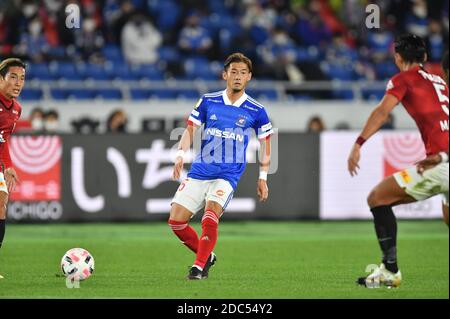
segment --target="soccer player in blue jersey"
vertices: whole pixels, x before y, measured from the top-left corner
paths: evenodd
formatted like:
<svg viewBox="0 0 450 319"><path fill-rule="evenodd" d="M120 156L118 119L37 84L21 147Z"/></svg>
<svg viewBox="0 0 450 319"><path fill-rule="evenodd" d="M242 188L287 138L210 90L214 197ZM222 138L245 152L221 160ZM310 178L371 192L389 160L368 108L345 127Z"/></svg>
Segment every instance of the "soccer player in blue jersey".
<svg viewBox="0 0 450 319"><path fill-rule="evenodd" d="M272 126L263 106L245 93L245 89L252 76L252 61L241 53L234 53L227 58L224 64L223 78L228 84L224 91L203 95L191 113L187 127L181 138L173 172L173 178L179 180L183 166L183 155L190 147L196 130L203 125L201 150L194 161L187 178L182 182L173 199L168 223L178 238L190 249L196 254L196 259L188 274L187 279L192 280L204 279L208 277L209 269L217 260L213 250L217 240L219 219L233 196L234 191L246 165L246 149L252 132L256 132L261 144L260 155L260 172L257 184L257 193L261 202L267 201L268 195L267 177L270 161L270 136L273 132ZM195 230L189 224L190 219L199 211L204 210L200 240Z"/></svg>

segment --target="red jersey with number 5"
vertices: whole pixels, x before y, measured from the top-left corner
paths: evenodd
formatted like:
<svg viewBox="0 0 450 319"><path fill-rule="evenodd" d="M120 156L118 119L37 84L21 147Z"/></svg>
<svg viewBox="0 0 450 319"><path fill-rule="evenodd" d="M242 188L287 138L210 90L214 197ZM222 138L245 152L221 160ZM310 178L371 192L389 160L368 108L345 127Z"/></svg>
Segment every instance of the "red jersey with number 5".
<svg viewBox="0 0 450 319"><path fill-rule="evenodd" d="M4 96L0 92L0 161L4 166L5 169L12 166L9 150L8 144L10 136L14 130L16 123L20 117L22 109L21 105L14 99L13 100L9 100Z"/></svg>
<svg viewBox="0 0 450 319"><path fill-rule="evenodd" d="M449 146L449 96L448 87L446 83L440 76L428 73L419 66L406 71L402 72L394 76L388 83L386 94L390 94L394 96L399 100L416 123L421 134L422 139L425 145L427 155L434 154L444 151L448 152Z"/></svg>

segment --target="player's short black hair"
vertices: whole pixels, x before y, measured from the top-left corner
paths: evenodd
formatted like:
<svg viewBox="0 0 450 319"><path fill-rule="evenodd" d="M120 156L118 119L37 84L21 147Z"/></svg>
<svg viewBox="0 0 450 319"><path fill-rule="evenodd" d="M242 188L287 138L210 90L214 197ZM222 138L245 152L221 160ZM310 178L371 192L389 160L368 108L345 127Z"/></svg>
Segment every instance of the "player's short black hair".
<svg viewBox="0 0 450 319"><path fill-rule="evenodd" d="M232 62L233 63L237 63L241 62L246 64L248 68L250 73L252 73L253 68L251 60L243 54L241 53L234 53L227 57L227 58L224 64L224 70L227 71Z"/></svg>
<svg viewBox="0 0 450 319"><path fill-rule="evenodd" d="M9 71L10 68L13 67L21 67L25 69L26 69L26 65L21 59L15 58L10 58L3 60L0 64L0 75L4 78Z"/></svg>
<svg viewBox="0 0 450 319"><path fill-rule="evenodd" d="M426 59L426 55L427 51L426 46L424 40L420 37L416 35L412 34L402 34L396 38L394 44L395 52L399 54L405 62L412 63L416 62L417 63L424 63Z"/></svg>

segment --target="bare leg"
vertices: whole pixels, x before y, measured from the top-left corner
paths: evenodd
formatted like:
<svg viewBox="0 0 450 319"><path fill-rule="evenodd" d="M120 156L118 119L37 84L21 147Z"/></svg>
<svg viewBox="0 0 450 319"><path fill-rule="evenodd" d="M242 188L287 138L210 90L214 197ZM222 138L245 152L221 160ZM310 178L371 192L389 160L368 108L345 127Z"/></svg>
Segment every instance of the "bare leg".
<svg viewBox="0 0 450 319"><path fill-rule="evenodd" d="M449 206L443 203L442 205L443 211L443 215L444 221L447 225L448 227L449 225Z"/></svg>
<svg viewBox="0 0 450 319"><path fill-rule="evenodd" d="M367 199L369 207L372 208L379 206L387 206L385 205L393 206L415 202L417 200L407 194L404 189L399 186L393 176L389 176L381 182L372 190Z"/></svg>

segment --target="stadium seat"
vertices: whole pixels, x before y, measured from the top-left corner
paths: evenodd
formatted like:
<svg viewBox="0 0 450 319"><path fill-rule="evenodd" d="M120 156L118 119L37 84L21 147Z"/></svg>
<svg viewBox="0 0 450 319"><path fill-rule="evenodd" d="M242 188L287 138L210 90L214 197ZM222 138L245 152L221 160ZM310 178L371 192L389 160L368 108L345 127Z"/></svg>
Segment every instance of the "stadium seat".
<svg viewBox="0 0 450 319"><path fill-rule="evenodd" d="M55 79L74 80L83 80L83 77L78 71L75 64L70 62L56 62L51 65L51 71L54 76Z"/></svg>
<svg viewBox="0 0 450 319"><path fill-rule="evenodd" d="M56 100L66 100L68 96L68 94L67 90L63 89L51 89L50 92L51 97Z"/></svg>
<svg viewBox="0 0 450 319"><path fill-rule="evenodd" d="M87 89L68 89L67 91L67 95L68 99L74 99L81 100L92 99L94 98L96 94L95 90Z"/></svg>
<svg viewBox="0 0 450 319"><path fill-rule="evenodd" d="M97 64L89 63L91 64L86 64L82 70L81 70L84 74L87 79L98 80L109 80L113 78L112 70L107 71L107 67L105 65Z"/></svg>
<svg viewBox="0 0 450 319"><path fill-rule="evenodd" d="M102 98L108 100L118 100L122 99L122 94L120 90L118 89L98 89L96 95L97 98Z"/></svg>
<svg viewBox="0 0 450 319"><path fill-rule="evenodd" d="M107 45L103 48L102 49L102 53L105 58L110 61L117 64L122 63L124 62L124 58L120 47L116 45Z"/></svg>
<svg viewBox="0 0 450 319"><path fill-rule="evenodd" d="M48 64L44 63L38 63L34 64L32 63L27 66L27 76L29 79L48 80L52 80L56 77L50 72Z"/></svg>
<svg viewBox="0 0 450 319"><path fill-rule="evenodd" d="M131 99L136 100L147 100L150 98L150 94L149 90L145 89L131 89L130 91Z"/></svg>
<svg viewBox="0 0 450 319"><path fill-rule="evenodd" d="M278 99L278 95L276 90L274 89L249 89L248 91L249 95L255 98L255 99L268 100L272 100L274 101Z"/></svg>
<svg viewBox="0 0 450 319"><path fill-rule="evenodd" d="M178 89L176 95L177 93L177 98L186 99L199 99L200 97L200 95L198 91L194 89Z"/></svg>
<svg viewBox="0 0 450 319"><path fill-rule="evenodd" d="M43 96L43 94L42 90L38 89L32 89L24 88L20 95L20 99L25 101L26 100L41 100Z"/></svg>
<svg viewBox="0 0 450 319"><path fill-rule="evenodd" d="M161 99L173 99L177 98L177 93L178 89L150 89L149 92L150 98Z"/></svg>

